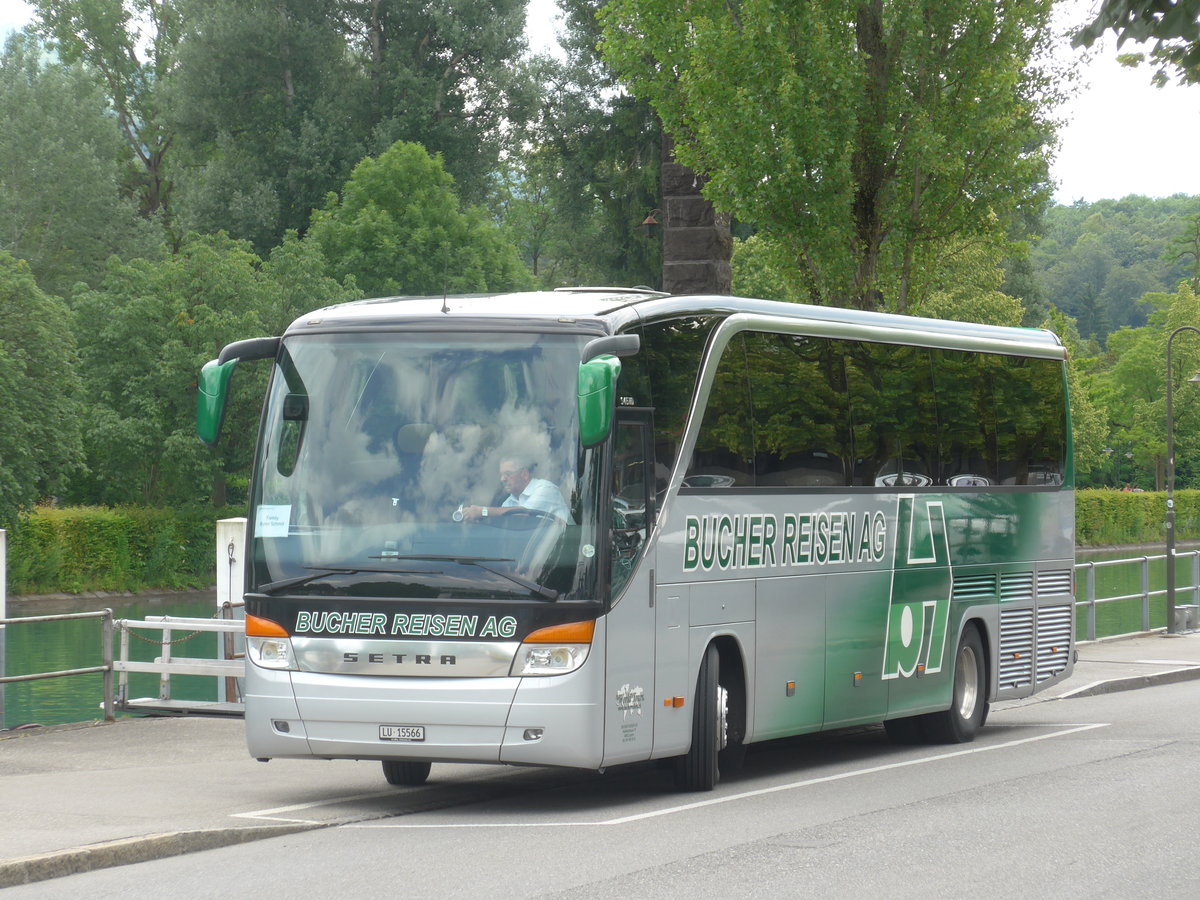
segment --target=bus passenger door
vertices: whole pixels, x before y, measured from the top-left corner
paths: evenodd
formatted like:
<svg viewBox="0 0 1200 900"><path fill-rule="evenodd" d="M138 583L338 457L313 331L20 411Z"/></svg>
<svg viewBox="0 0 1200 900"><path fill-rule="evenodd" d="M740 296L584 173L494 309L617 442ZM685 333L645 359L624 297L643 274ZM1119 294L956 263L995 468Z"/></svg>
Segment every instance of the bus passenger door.
<svg viewBox="0 0 1200 900"><path fill-rule="evenodd" d="M655 662L653 702L655 719L654 736L654 758L678 755L686 751L691 741L691 707L685 704L693 697L695 689L689 658L689 613L691 584L671 584L658 587L655 598Z"/></svg>
<svg viewBox="0 0 1200 900"><path fill-rule="evenodd" d="M648 463L651 444L651 415L648 409L618 408L612 446L610 551L612 608L607 616L604 765L643 760L650 757L653 741L655 709L654 668L655 647L654 560L647 557L647 541L655 519L654 490Z"/></svg>

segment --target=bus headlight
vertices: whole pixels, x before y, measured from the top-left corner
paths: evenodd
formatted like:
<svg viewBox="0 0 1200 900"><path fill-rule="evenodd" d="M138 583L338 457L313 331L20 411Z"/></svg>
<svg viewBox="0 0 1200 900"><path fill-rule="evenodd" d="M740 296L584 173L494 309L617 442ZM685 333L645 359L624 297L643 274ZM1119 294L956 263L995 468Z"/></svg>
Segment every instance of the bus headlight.
<svg viewBox="0 0 1200 900"><path fill-rule="evenodd" d="M281 670L296 669L295 660L289 634L284 627L269 619L247 614L246 619L246 650L248 659L260 667Z"/></svg>
<svg viewBox="0 0 1200 900"><path fill-rule="evenodd" d="M290 639L279 638L247 637L247 656L255 664L264 668L284 670L295 669L294 659Z"/></svg>
<svg viewBox="0 0 1200 900"><path fill-rule="evenodd" d="M540 629L526 636L517 653L510 671L511 676L541 676L565 674L576 670L582 666L589 654L595 623L590 620Z"/></svg>

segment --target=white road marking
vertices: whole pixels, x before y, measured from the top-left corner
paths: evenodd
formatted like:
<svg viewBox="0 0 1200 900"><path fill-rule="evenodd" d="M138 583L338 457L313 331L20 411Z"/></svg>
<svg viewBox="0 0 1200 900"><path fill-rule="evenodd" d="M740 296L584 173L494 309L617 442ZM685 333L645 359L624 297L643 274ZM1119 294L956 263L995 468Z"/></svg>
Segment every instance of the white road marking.
<svg viewBox="0 0 1200 900"><path fill-rule="evenodd" d="M264 819L311 824L320 824L310 820L291 818L281 818L280 814L362 800L399 796L395 788L391 790L344 796L324 800L240 813L230 815L235 818Z"/></svg>
<svg viewBox="0 0 1200 900"><path fill-rule="evenodd" d="M1196 660L1180 660L1158 659L1145 659L1135 661L1142 664L1180 666L1190 668L1196 668Z"/></svg>
<svg viewBox="0 0 1200 900"><path fill-rule="evenodd" d="M1106 727L1111 723L1088 723L1081 724L1042 726L1062 729L1048 733L986 746L975 746L925 757L875 766L707 799L637 814L593 822L582 821L530 822L475 822L432 824L381 821L351 823L344 827L417 829L460 828L513 828L583 826L616 826L771 794L911 767L974 754L991 752Z"/></svg>

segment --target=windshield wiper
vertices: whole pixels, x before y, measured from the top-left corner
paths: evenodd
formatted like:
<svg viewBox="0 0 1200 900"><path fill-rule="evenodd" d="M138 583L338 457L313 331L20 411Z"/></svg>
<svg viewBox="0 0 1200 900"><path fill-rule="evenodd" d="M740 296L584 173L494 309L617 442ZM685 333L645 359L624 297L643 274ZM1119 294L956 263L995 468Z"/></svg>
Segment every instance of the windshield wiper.
<svg viewBox="0 0 1200 900"><path fill-rule="evenodd" d="M514 562L513 558L445 555L403 555L386 557L390 559L441 561L476 566L510 581L551 602L557 601L561 594L556 590L545 587L532 580L487 564L498 562Z"/></svg>
<svg viewBox="0 0 1200 900"><path fill-rule="evenodd" d="M429 574L415 570L408 570L377 568L322 568L309 574L275 581L259 586L258 592L269 595L276 593L334 575L351 575L363 573L390 574ZM304 568L313 569L318 567L305 566Z"/></svg>

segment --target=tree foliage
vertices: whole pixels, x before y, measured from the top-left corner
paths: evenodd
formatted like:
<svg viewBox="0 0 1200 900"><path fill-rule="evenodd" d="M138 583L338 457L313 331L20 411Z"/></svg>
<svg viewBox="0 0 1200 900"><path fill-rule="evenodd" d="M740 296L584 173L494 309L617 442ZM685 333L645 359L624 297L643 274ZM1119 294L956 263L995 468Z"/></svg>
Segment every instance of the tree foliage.
<svg viewBox="0 0 1200 900"><path fill-rule="evenodd" d="M152 255L161 240L153 227L138 216L135 206L121 195L121 136L98 85L83 68L47 62L44 47L28 36L11 37L0 60L0 247L27 262L42 289L63 296L78 281L95 283L102 275L108 255Z"/></svg>
<svg viewBox="0 0 1200 900"><path fill-rule="evenodd" d="M83 411L69 311L60 299L44 294L36 284L27 264L0 250L0 524L10 527L19 511L61 491L82 462L80 431Z"/></svg>
<svg viewBox="0 0 1200 900"><path fill-rule="evenodd" d="M285 231L306 229L310 212L345 181L354 164L367 153L371 123L366 114L362 78L335 17L335 5L317 0L206 0L188 3L177 68L171 80L169 119L179 139L177 175L180 228L208 232L222 230L249 241L263 254L279 242Z"/></svg>
<svg viewBox="0 0 1200 900"><path fill-rule="evenodd" d="M1131 481L1147 489L1164 489L1166 465L1166 343L1171 332L1184 325L1200 327L1200 297L1184 282L1175 293L1148 295L1147 302L1153 309L1147 327L1121 329L1108 336L1106 352L1091 365L1085 382L1089 394L1107 414L1107 445L1109 452L1102 477L1112 480ZM1200 370L1200 337L1185 331L1173 342L1173 409L1177 444L1177 468L1181 485L1195 483L1193 479L1200 474L1200 446L1182 436L1200 434L1200 393L1186 380ZM1100 469L1101 460L1094 458L1088 461Z"/></svg>
<svg viewBox="0 0 1200 900"><path fill-rule="evenodd" d="M614 0L603 8L606 58L637 95L649 100L674 138L679 160L709 177L706 193L718 207L758 226L766 238L785 247L805 295L815 303L901 309L936 278L948 247L967 240L1001 245L1012 212L1046 196L1048 110L1057 91L1048 66L1050 0L1026 0L998 5L986 0L847 3L835 0L796 4L751 0L736 4L707 0L681 5L670 0Z"/></svg>
<svg viewBox="0 0 1200 900"><path fill-rule="evenodd" d="M1152 81L1162 87L1174 76L1183 84L1200 83L1200 0L1102 0L1092 21L1074 34L1072 45L1090 47L1109 30L1118 36L1118 49L1128 41L1153 44L1149 52L1149 59L1157 68ZM1145 54L1129 54L1132 63L1145 61Z"/></svg>
<svg viewBox="0 0 1200 900"><path fill-rule="evenodd" d="M239 372L220 450L214 454L195 439L195 387L198 370L226 343L246 337L279 332L288 321L310 308L317 297L332 303L358 296L354 289L340 288L321 273L324 267L315 246L304 247L292 240L265 266L247 244L221 236L186 236L178 252L161 261L113 261L101 286L78 295L74 302L84 386L93 406L83 427L89 473L73 482L70 499L115 504L134 502L171 505L213 499L220 505L226 474L247 475L266 372L264 367L246 366Z"/></svg>
<svg viewBox="0 0 1200 900"><path fill-rule="evenodd" d="M101 76L134 165L129 175L143 212L151 215L169 206L171 182L168 172L168 154L174 138L165 121L163 91L174 65L181 32L180 3L176 0L33 0L42 33L52 39L64 62L83 62Z"/></svg>
<svg viewBox="0 0 1200 900"><path fill-rule="evenodd" d="M335 277L352 276L364 291L371 295L459 293L514 289L531 286L530 276L502 231L478 209L460 207L451 176L444 169L440 157L432 157L418 144L398 142L377 158L364 159L355 168L340 197L331 194L322 208L314 212L308 238L319 244Z"/></svg>
<svg viewBox="0 0 1200 900"><path fill-rule="evenodd" d="M660 187L662 129L657 116L645 100L634 97L616 78L597 50L601 35L596 13L607 0L559 0L564 14L563 45L566 57L564 62L542 61L541 79L548 87L540 116L530 125L540 153L535 168L528 172L534 183L545 186L548 211L557 225L555 236L561 239L555 250L547 285L591 283L660 286L662 265L660 235L644 234L638 226L652 211L662 206Z"/></svg>
<svg viewBox="0 0 1200 900"><path fill-rule="evenodd" d="M1196 226L1193 219L1200 216L1200 198L1182 196L1154 199L1136 196L1050 208L1044 217L1044 237L1034 245L1030 258L1040 292L1046 300L1076 320L1082 336L1103 341L1115 328L1145 326L1151 309L1142 299L1149 293L1171 293L1179 282L1195 273L1195 263L1189 252Z"/></svg>

